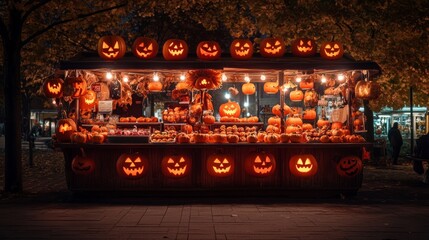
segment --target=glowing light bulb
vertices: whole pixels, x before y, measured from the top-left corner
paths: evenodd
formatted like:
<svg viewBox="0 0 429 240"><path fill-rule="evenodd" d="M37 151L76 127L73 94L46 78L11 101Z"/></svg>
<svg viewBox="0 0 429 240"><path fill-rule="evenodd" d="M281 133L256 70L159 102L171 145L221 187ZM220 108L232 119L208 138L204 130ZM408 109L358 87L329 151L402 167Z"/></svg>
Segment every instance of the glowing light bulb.
<svg viewBox="0 0 429 240"><path fill-rule="evenodd" d="M266 77L263 73L260 78L263 82L264 81L266 80Z"/></svg>
<svg viewBox="0 0 429 240"><path fill-rule="evenodd" d="M130 79L126 76L125 76L122 78L123 82L127 83L129 80Z"/></svg>
<svg viewBox="0 0 429 240"><path fill-rule="evenodd" d="M153 77L153 81L157 82L158 80L159 82L159 77L157 73L154 73Z"/></svg>
<svg viewBox="0 0 429 240"><path fill-rule="evenodd" d="M246 83L250 82L250 77L246 74L244 78L245 82L248 82Z"/></svg>
<svg viewBox="0 0 429 240"><path fill-rule="evenodd" d="M301 82L302 78L300 77L296 77L295 81L298 83Z"/></svg>
<svg viewBox="0 0 429 240"><path fill-rule="evenodd" d="M106 76L106 79L110 80L114 77L113 76L111 72L107 72L105 78Z"/></svg>
<svg viewBox="0 0 429 240"><path fill-rule="evenodd" d="M321 79L321 83L326 83L327 80L325 75L322 75Z"/></svg>
<svg viewBox="0 0 429 240"><path fill-rule="evenodd" d="M183 74L180 75L180 80L183 81L185 80L185 75Z"/></svg>
<svg viewBox="0 0 429 240"><path fill-rule="evenodd" d="M343 81L345 78L346 77L342 74L338 74L337 78L339 81Z"/></svg>
<svg viewBox="0 0 429 240"><path fill-rule="evenodd" d="M226 81L227 79L227 77L223 72L222 77L222 81Z"/></svg>
<svg viewBox="0 0 429 240"><path fill-rule="evenodd" d="M249 106L249 102L244 102L243 106L244 104L244 107L248 107Z"/></svg>
<svg viewBox="0 0 429 240"><path fill-rule="evenodd" d="M224 97L227 99L230 99L231 95L229 93L225 93Z"/></svg>
<svg viewBox="0 0 429 240"><path fill-rule="evenodd" d="M52 104L56 105L56 100L54 98L52 101Z"/></svg>

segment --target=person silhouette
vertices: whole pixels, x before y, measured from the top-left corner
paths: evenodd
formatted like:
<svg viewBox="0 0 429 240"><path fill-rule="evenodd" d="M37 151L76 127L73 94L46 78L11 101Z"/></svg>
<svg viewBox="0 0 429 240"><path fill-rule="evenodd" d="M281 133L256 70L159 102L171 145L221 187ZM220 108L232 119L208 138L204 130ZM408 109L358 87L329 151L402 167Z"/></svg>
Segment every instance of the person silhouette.
<svg viewBox="0 0 429 240"><path fill-rule="evenodd" d="M392 148L392 163L393 165L397 165L398 163L398 159L402 145L403 145L403 140L400 131L398 127L398 122L395 122L388 132L388 137L390 144Z"/></svg>

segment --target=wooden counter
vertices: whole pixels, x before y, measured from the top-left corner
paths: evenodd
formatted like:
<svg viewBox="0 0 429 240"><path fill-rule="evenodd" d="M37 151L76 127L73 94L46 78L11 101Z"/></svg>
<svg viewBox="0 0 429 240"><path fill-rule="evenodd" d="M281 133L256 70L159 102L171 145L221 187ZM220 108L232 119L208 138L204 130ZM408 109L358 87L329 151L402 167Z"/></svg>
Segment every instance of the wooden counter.
<svg viewBox="0 0 429 240"><path fill-rule="evenodd" d="M350 156L362 157L362 147L368 148L373 145L369 143L287 143L269 144L265 143L209 144L191 144L125 143L83 144L59 143L55 146L64 152L66 177L68 188L72 191L180 191L186 190L193 191L207 190L212 191L230 191L245 190L258 191L262 190L297 191L328 191L349 194L353 194L361 187L363 175L363 169L349 176L340 176L337 171L337 165L343 157ZM116 170L117 161L122 153L139 153L149 160L144 176L132 179L121 177ZM274 156L276 164L275 170L268 176L258 176L252 175L245 171L246 160L252 152L260 152L270 153ZM170 155L186 155L191 159L192 165L187 176L176 178L165 176L161 168L161 162L164 157ZM228 154L233 157L235 164L235 169L232 175L222 177L209 175L207 168L207 159L214 154ZM316 173L311 176L297 176L292 173L289 162L294 155L312 154L317 162L318 168ZM85 175L75 173L72 169L72 162L74 157L81 153L81 148L87 157L92 158L96 166L93 172Z"/></svg>

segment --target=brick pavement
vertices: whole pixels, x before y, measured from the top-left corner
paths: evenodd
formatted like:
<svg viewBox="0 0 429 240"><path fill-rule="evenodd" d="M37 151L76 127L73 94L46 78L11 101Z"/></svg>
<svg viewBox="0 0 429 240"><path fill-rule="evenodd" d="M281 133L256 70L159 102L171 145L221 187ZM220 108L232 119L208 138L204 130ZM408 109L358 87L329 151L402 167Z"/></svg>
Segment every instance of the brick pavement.
<svg viewBox="0 0 429 240"><path fill-rule="evenodd" d="M35 168L25 170L24 193L15 195L1 195L0 200L0 239L199 239L379 239L410 239L429 240L429 186L421 183L421 177L413 173L409 164L405 162L400 166L385 167L366 165L363 185L355 198L343 199L339 197L319 198L266 197L186 196L170 195L164 196L120 196L104 194L84 197L72 194L66 190L64 174L61 170L62 159L52 159L46 162L36 157ZM58 153L49 153L58 158ZM35 152L44 156L48 153Z"/></svg>

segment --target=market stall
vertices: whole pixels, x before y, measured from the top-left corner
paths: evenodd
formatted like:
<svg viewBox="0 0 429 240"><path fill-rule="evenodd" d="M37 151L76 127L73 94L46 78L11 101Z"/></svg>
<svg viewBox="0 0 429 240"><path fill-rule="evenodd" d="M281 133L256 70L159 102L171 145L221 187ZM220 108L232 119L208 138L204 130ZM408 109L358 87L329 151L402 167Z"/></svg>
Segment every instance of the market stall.
<svg viewBox="0 0 429 240"><path fill-rule="evenodd" d="M372 99L377 96L377 85L370 79L381 72L376 63L355 61L343 55L340 42L323 43L318 54L311 39L299 39L291 44L292 54L286 53L283 40L272 38L264 39L259 45L260 56L253 53L253 42L237 38L231 43L230 55L220 55L220 45L213 41L201 42L196 49L196 56L188 55L188 49L184 40L167 40L162 47L162 56L153 51L158 48L153 39L137 39L132 48L134 54L115 54L113 46L122 41L117 36L100 39L98 54L85 53L61 63L62 79L54 78L62 87L60 95L46 95L59 100L65 117L57 123L56 144L64 153L67 183L71 191L132 191L217 190L221 191L254 190L310 191L315 190L354 193L361 187L363 172L362 160L367 157L371 145L360 134L364 129L365 119L359 109L361 99ZM303 40L310 46L300 46Z"/></svg>

